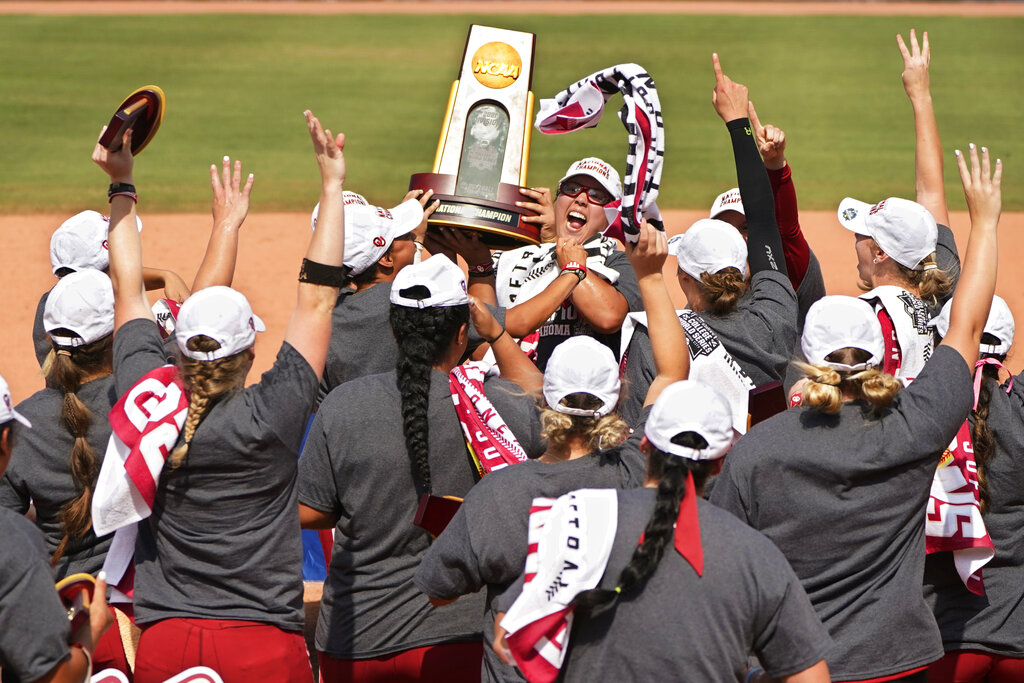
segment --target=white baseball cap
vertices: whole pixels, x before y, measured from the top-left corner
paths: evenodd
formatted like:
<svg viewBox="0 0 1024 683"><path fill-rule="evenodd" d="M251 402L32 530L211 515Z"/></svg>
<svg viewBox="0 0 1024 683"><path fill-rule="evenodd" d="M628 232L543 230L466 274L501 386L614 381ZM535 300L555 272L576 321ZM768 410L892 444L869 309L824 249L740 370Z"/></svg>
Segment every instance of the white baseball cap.
<svg viewBox="0 0 1024 683"><path fill-rule="evenodd" d="M559 182L559 185L574 176L587 176L595 180L616 199L622 199L622 189L619 174L613 166L596 157L587 157L573 163Z"/></svg>
<svg viewBox="0 0 1024 683"><path fill-rule="evenodd" d="M1015 323L1013 315L1004 299L994 294L988 317L983 332L995 336L999 341L999 345L981 344L979 349L981 353L1004 356L1008 353L1012 345L1015 331ZM948 332L952 299L949 299L943 306L939 314L930 321L930 325L934 326L941 337L945 337Z"/></svg>
<svg viewBox="0 0 1024 683"><path fill-rule="evenodd" d="M351 275L357 275L367 270L387 252L394 240L411 232L419 226L423 218L423 208L417 199L410 199L391 209L387 209L370 204L362 195L348 191L343 191L345 232L343 264L351 269ZM311 218L311 228L315 231L319 209L319 202L314 208Z"/></svg>
<svg viewBox="0 0 1024 683"><path fill-rule="evenodd" d="M225 286L211 286L193 293L181 306L178 312L175 330L177 344L182 354L194 360L209 361L227 357L238 353L253 346L257 332L265 331L266 327L261 319L253 313L249 302L241 292ZM220 348L207 352L190 350L187 346L188 340L197 335L204 335L218 341Z"/></svg>
<svg viewBox="0 0 1024 683"><path fill-rule="evenodd" d="M923 270L922 261L936 250L937 240L937 227L935 219L923 206L915 202L895 197L891 197L873 205L847 197L840 203L837 213L840 224L857 234L871 237L881 249L898 263L910 269Z"/></svg>
<svg viewBox="0 0 1024 683"><path fill-rule="evenodd" d="M59 346L76 347L90 344L114 332L114 296L110 279L105 273L94 269L82 269L67 275L59 280L49 293L44 308L43 324L52 341ZM59 329L70 330L74 335L66 336L53 333Z"/></svg>
<svg viewBox="0 0 1024 683"><path fill-rule="evenodd" d="M714 460L724 456L735 440L732 411L728 402L714 388L693 380L683 380L672 384L661 393L653 405L644 429L644 434L650 443L663 452L693 460ZM677 436L690 432L700 435L708 444L705 448L697 449L682 445L673 441Z"/></svg>
<svg viewBox="0 0 1024 683"><path fill-rule="evenodd" d="M698 280L703 272L716 273L726 268L731 267L738 269L743 276L747 276L747 245L739 231L729 223L716 219L702 219L695 222L684 234L672 236L668 243L669 252L677 258L679 269Z"/></svg>
<svg viewBox="0 0 1024 683"><path fill-rule="evenodd" d="M884 346L881 327L873 307L867 302L859 298L837 295L822 297L810 307L806 315L801 344L803 354L809 364L844 371L864 370L882 363L884 353ZM826 360L828 355L842 348L854 348L861 349L871 354L867 361L852 366Z"/></svg>
<svg viewBox="0 0 1024 683"><path fill-rule="evenodd" d="M465 305L469 303L466 282L461 269L447 257L441 254L435 254L424 261L406 266L399 271L392 283L389 302L396 305L411 308L446 307Z"/></svg>
<svg viewBox="0 0 1024 683"><path fill-rule="evenodd" d="M87 268L98 270L106 270L109 265L109 256L107 240L110 219L95 211L88 210L79 213L65 221L51 236L50 247L50 256L52 271L55 275L61 268L68 268L75 271ZM138 231L142 231L142 221L136 216Z"/></svg>
<svg viewBox="0 0 1024 683"><path fill-rule="evenodd" d="M11 393L8 384L4 378L0 375L0 426L14 419L24 426L30 428L32 427L30 421L14 409Z"/></svg>
<svg viewBox="0 0 1024 683"><path fill-rule="evenodd" d="M571 337L556 346L552 352L547 364L543 380L543 394L548 406L557 412L578 416L597 417L606 415L614 409L619 399L620 389L619 368L611 349L589 336L581 335ZM595 397L602 403L595 409L584 409L565 406L561 402L567 396L576 393L584 393Z"/></svg>
<svg viewBox="0 0 1024 683"><path fill-rule="evenodd" d="M716 198L709 212L709 218L715 218L725 211L735 211L745 216L745 213L739 188L733 188L721 194Z"/></svg>

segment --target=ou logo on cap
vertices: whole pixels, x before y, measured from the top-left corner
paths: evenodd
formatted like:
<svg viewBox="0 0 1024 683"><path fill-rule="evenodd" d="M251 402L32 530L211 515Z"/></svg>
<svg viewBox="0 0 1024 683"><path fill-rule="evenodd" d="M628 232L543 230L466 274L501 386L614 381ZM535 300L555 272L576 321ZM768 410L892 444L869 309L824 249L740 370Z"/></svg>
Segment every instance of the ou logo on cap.
<svg viewBox="0 0 1024 683"><path fill-rule="evenodd" d="M384 247L386 243L385 238L378 236L373 238L373 244L378 247Z"/></svg>

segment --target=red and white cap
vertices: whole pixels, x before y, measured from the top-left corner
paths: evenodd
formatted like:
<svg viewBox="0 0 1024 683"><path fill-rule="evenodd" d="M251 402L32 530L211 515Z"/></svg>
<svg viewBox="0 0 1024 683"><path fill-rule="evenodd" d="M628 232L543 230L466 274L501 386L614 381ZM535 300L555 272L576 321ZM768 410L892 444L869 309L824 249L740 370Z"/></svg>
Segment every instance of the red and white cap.
<svg viewBox="0 0 1024 683"><path fill-rule="evenodd" d="M619 175L615 168L606 162L596 157L587 157L573 163L559 182L559 185L574 176L587 176L595 180L616 199L622 199L622 189Z"/></svg>
<svg viewBox="0 0 1024 683"><path fill-rule="evenodd" d="M1004 299L994 294L988 317L983 332L994 336L999 340L999 344L981 344L979 349L981 353L1004 356L1008 353L1013 343L1015 328L1015 323L1013 315ZM945 303L940 312L930 323L935 328L941 337L945 337L948 332L952 299Z"/></svg>
<svg viewBox="0 0 1024 683"><path fill-rule="evenodd" d="M716 198L709 212L709 218L715 219L721 214L727 211L735 211L745 216L745 213L739 188L733 188L721 194Z"/></svg>
<svg viewBox="0 0 1024 683"><path fill-rule="evenodd" d="M620 393L619 367L611 350L590 336L573 336L557 345L552 352L547 364L543 380L543 395L548 406L554 411L571 415L594 417L607 415L616 407ZM575 393L585 393L601 401L599 407L589 410L562 405L562 400Z"/></svg>
<svg viewBox="0 0 1024 683"><path fill-rule="evenodd" d="M417 199L410 199L391 209L387 209L370 204L362 195L348 191L343 191L345 228L343 264L351 269L351 275L357 275L367 270L387 252L394 240L411 232L419 226L423 218L423 208ZM311 218L311 229L316 230L319 208L319 202L314 208Z"/></svg>
<svg viewBox="0 0 1024 683"><path fill-rule="evenodd" d="M201 361L210 361L234 355L253 346L257 332L265 331L266 327L261 319L253 313L249 302L241 292L225 286L211 286L193 293L181 306L178 313L175 330L178 348L185 357ZM187 346L188 340L198 335L202 335L212 338L221 345L216 350L207 352L190 350Z"/></svg>
<svg viewBox="0 0 1024 683"><path fill-rule="evenodd" d="M109 255L107 241L110 219L95 211L89 210L79 213L65 221L52 235L50 243L50 256L52 271L55 275L58 270L65 268L75 271L88 268L104 271L109 267ZM141 220L137 218L137 226L140 233L142 229Z"/></svg>
<svg viewBox="0 0 1024 683"><path fill-rule="evenodd" d="M94 269L84 269L69 274L59 280L49 293L44 308L43 322L45 330L56 345L67 347L77 347L90 344L114 332L114 296L111 281L105 273ZM74 333L70 336L54 333L62 328Z"/></svg>
<svg viewBox="0 0 1024 683"><path fill-rule="evenodd" d="M4 378L0 375L0 425L5 424L13 419L28 428L32 427L30 421L14 409L12 398L9 386Z"/></svg>
<svg viewBox="0 0 1024 683"><path fill-rule="evenodd" d="M728 267L737 268L745 278L747 274L747 245L739 231L729 223L716 219L701 219L694 223L685 233L673 236L668 243L669 252L677 258L679 269L697 280L704 273L716 273Z"/></svg>
<svg viewBox="0 0 1024 683"><path fill-rule="evenodd" d="M837 213L840 224L857 234L871 237L881 249L898 263L910 269L923 270L922 261L936 250L937 240L937 227L935 219L923 206L915 202L895 197L891 197L873 205L847 197L840 203Z"/></svg>
<svg viewBox="0 0 1024 683"><path fill-rule="evenodd" d="M399 271L392 283L389 302L396 305L411 308L448 307L468 305L469 301L465 278L460 268L447 257L441 254L435 254L426 260L406 266Z"/></svg>
<svg viewBox="0 0 1024 683"><path fill-rule="evenodd" d="M881 327L873 307L867 302L859 298L837 295L830 295L818 300L809 309L806 316L801 341L801 349L808 364L844 371L864 370L878 365L883 361L884 347ZM871 354L869 359L862 363L850 365L825 360L832 353L843 348L854 348L863 350Z"/></svg>
<svg viewBox="0 0 1024 683"><path fill-rule="evenodd" d="M729 404L721 394L711 387L694 380L683 380L672 384L659 395L652 408L644 428L644 434L649 442L662 452L694 460L714 460L723 457L732 445L736 437L733 427L732 411ZM706 448L697 449L677 443L677 437L687 433L697 433L707 444Z"/></svg>

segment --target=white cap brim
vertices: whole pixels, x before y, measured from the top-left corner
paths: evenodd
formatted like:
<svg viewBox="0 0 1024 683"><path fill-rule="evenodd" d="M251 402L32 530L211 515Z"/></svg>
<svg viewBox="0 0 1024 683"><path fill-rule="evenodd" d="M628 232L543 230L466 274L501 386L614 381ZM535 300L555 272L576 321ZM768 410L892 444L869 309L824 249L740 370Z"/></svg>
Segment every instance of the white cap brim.
<svg viewBox="0 0 1024 683"><path fill-rule="evenodd" d="M870 209L874 205L847 197L842 200L837 211L837 218L840 224L847 229L859 235L867 236L871 236L866 227L864 221Z"/></svg>

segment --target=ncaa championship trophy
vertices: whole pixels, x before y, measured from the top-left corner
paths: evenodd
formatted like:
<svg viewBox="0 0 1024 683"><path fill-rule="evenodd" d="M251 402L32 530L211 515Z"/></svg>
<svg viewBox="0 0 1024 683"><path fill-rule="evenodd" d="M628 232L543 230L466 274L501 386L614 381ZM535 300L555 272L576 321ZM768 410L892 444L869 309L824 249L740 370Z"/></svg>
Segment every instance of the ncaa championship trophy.
<svg viewBox="0 0 1024 683"><path fill-rule="evenodd" d="M443 226L477 231L484 242L492 248L511 248L540 242L539 227L520 221L531 212L514 204L523 198L519 191L526 179L534 100L531 86L535 34L476 25L471 25L458 78L452 85L432 172L411 175L409 189L432 190L440 204L428 221L428 226Z"/></svg>

